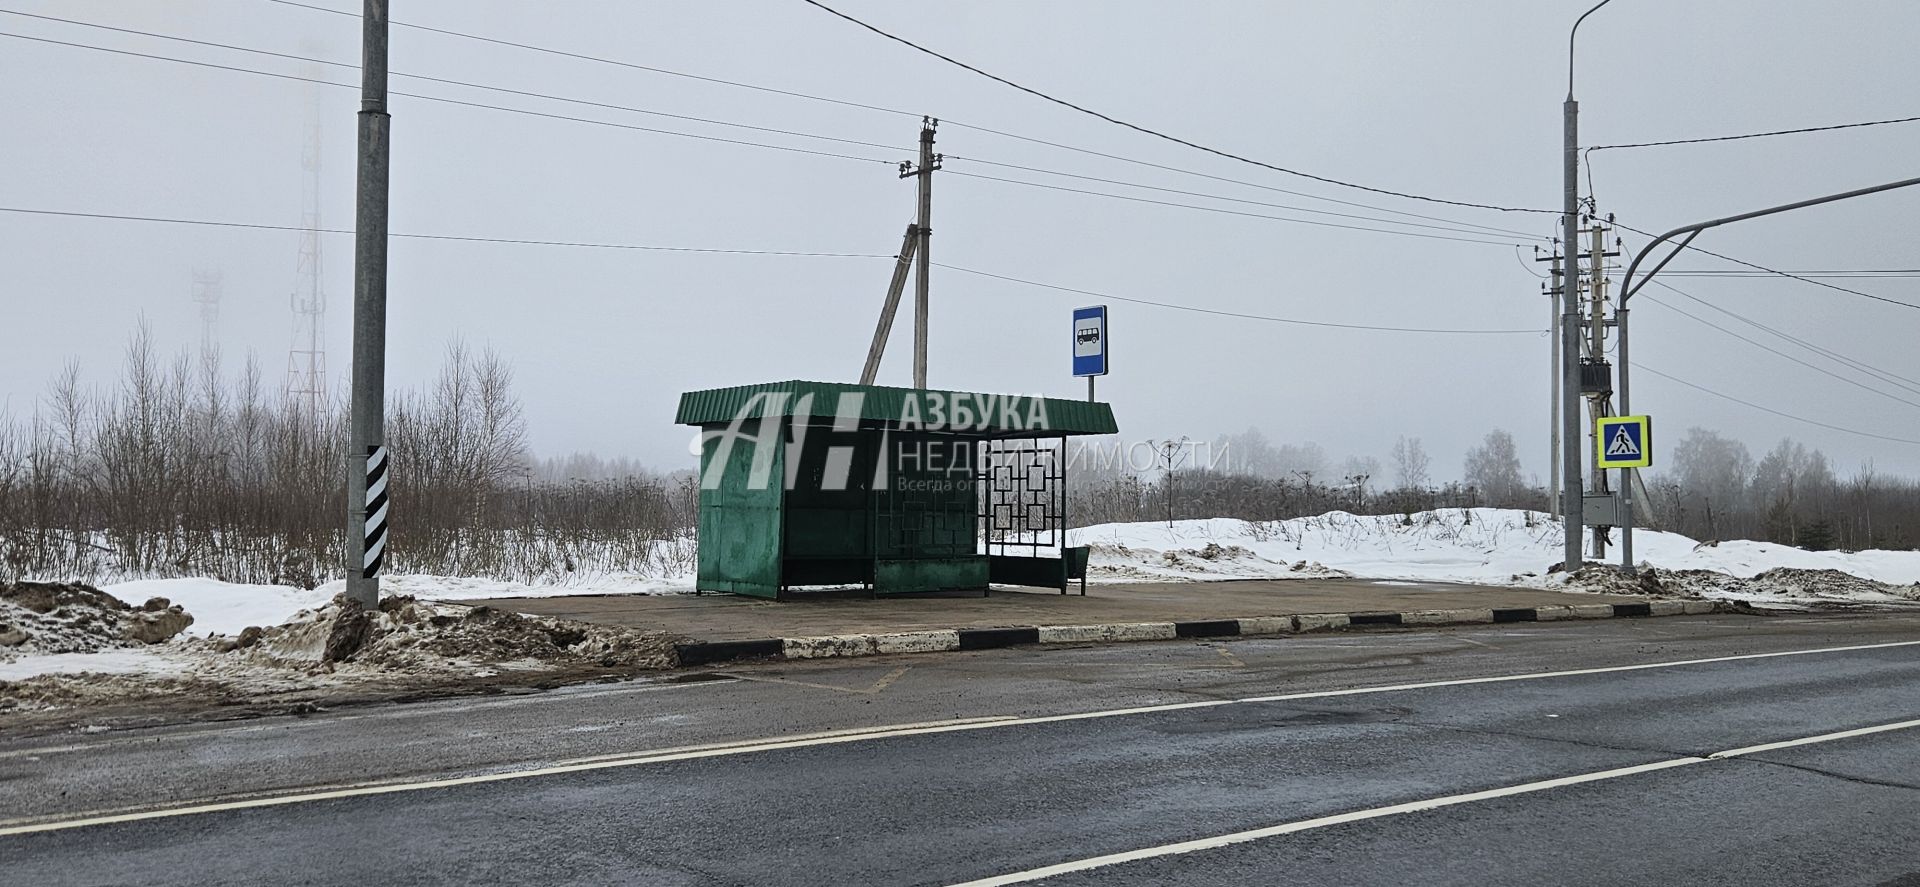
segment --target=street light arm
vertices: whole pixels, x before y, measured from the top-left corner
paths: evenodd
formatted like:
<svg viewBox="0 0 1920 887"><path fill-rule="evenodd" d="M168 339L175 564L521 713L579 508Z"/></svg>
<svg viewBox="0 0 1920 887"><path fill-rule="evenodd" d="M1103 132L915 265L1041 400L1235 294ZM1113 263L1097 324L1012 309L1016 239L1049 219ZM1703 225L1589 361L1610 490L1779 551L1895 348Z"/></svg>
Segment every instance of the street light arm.
<svg viewBox="0 0 1920 887"><path fill-rule="evenodd" d="M1715 221L1682 227L1661 235L1637 253L1630 263L1622 280L1619 307L1624 308L1628 299L1655 276L1675 257L1687 248L1695 237L1702 231L1722 223L1726 220ZM1631 285L1633 275L1639 264L1656 247L1680 233L1687 233L1686 237L1654 267L1647 274L1637 286Z"/></svg>
<svg viewBox="0 0 1920 887"><path fill-rule="evenodd" d="M1589 9L1578 18L1569 33L1568 100L1572 100L1573 96L1574 76L1574 42L1578 27L1584 19L1612 0L1599 0L1601 1Z"/></svg>
<svg viewBox="0 0 1920 887"><path fill-rule="evenodd" d="M1624 308L1628 299L1641 288L1700 232L1714 227L1745 220L1920 184L1920 177L1907 179L1799 201L1679 227L1661 235L1636 254L1622 280L1619 307ZM1632 280L1635 269L1648 254L1662 243L1683 233L1688 235L1687 239L1635 285Z"/></svg>

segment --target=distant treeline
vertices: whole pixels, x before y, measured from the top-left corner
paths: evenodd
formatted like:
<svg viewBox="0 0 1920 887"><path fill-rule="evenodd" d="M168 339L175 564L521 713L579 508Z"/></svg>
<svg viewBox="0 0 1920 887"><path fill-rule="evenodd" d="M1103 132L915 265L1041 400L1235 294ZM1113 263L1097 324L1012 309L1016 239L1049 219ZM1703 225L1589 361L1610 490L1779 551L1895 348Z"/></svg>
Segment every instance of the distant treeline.
<svg viewBox="0 0 1920 887"><path fill-rule="evenodd" d="M254 360L229 373L216 352L161 356L144 330L130 340L118 386L101 392L83 387L77 364L64 368L31 414L0 417L0 579L35 577L92 579L184 575L309 586L340 576L347 471L344 398L311 409L283 396ZM392 513L389 571L543 582L599 571L655 575L688 569L698 493L694 473L656 474L629 460L580 455L534 460L510 368L497 355L454 344L433 386L390 396L387 422ZM1269 520L1341 511L1381 515L1480 505L1548 511L1547 491L1523 476L1513 436L1496 429L1466 456L1459 481L1436 483L1419 437L1397 439L1387 460L1354 456L1334 465L1316 444L1275 444L1253 429L1195 448L1190 442L1142 441L1126 452L1112 439L1073 442L1068 472L1069 525L1216 517ZM1646 479L1653 507L1642 524L1702 539L1762 539L1815 550L1920 547L1920 482L1879 475L1870 464L1840 479L1821 452L1784 440L1756 462L1738 441L1696 427L1682 437L1663 471Z"/></svg>
<svg viewBox="0 0 1920 887"><path fill-rule="evenodd" d="M310 586L338 577L343 555L347 470L344 398L310 409L301 400L284 398L253 360L229 375L217 353L159 355L144 329L128 345L120 384L107 392L84 389L77 364L58 373L41 405L29 416L0 416L0 577L38 576L95 579L134 576L205 575L229 580ZM392 463L389 571L556 581L578 571L656 572L680 567L691 549L681 538L694 519L691 479L659 476L591 459L537 463L527 455L526 427L508 366L490 351L476 355L454 344L433 387L391 395L386 427Z"/></svg>
<svg viewBox="0 0 1920 887"><path fill-rule="evenodd" d="M1317 444L1271 444L1256 428L1202 446L1203 457L1182 461L1180 446L1162 451L1172 455L1150 469L1076 453L1069 497L1071 521L1077 525L1130 521L1232 517L1253 520L1285 519L1341 510L1359 514L1393 514L1440 508L1487 506L1547 511L1551 509L1546 487L1523 477L1512 435L1497 428L1466 455L1461 481L1433 484L1421 440L1402 436L1390 452L1390 468L1369 457L1350 457L1334 468ZM1920 546L1920 481L1880 475L1869 462L1847 478L1839 478L1822 452L1785 439L1756 462L1743 444L1706 429L1691 428L1672 451L1669 467L1644 478L1651 507L1639 506L1637 525L1676 532L1701 540L1755 539L1817 550L1913 549ZM1074 445L1098 449L1098 441Z"/></svg>

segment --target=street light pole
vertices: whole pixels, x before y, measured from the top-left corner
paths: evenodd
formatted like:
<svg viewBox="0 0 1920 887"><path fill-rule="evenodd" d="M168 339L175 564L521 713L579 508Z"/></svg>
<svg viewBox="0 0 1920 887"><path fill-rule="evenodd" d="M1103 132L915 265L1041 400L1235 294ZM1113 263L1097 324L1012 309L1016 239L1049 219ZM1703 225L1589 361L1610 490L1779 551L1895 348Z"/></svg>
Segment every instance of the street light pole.
<svg viewBox="0 0 1920 887"><path fill-rule="evenodd" d="M1808 199L1679 227L1660 235L1635 254L1621 282L1619 299L1616 308L1618 339L1620 415L1632 415L1630 403L1628 332L1628 300L1649 282L1703 231L1730 223L1892 190L1920 184L1920 178L1909 179ZM1632 574L1632 535L1631 476L1621 486L1622 570ZM1640 264L1659 246L1681 235L1686 236L1636 283L1633 277Z"/></svg>
<svg viewBox="0 0 1920 887"><path fill-rule="evenodd" d="M379 575L387 542L387 465L383 423L386 334L389 138L390 119L387 109L387 0L365 0L363 18L362 106L358 119L359 146L356 201L355 290L348 467L348 503L346 595L368 609L378 603Z"/></svg>
<svg viewBox="0 0 1920 887"><path fill-rule="evenodd" d="M1563 107L1563 197L1562 242L1567 250L1568 264L1562 288L1561 359L1562 387L1562 518L1565 535L1565 570L1570 573L1582 564L1583 485L1579 410L1574 407L1580 401L1580 323L1577 300L1579 275L1578 242L1578 105L1574 97L1574 43L1580 23L1611 0L1601 0L1578 18L1569 34L1568 71L1568 91Z"/></svg>

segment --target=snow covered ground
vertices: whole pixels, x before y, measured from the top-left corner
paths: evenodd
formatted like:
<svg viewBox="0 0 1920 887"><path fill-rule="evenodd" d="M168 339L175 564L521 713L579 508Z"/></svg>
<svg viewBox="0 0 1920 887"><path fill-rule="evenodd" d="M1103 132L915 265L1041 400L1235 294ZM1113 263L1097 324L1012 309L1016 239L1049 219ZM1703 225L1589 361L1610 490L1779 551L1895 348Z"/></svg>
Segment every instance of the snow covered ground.
<svg viewBox="0 0 1920 887"><path fill-rule="evenodd" d="M318 608L344 590L344 581L337 580L309 590L285 586L237 584L208 578L176 578L125 582L101 587L128 604L137 605L152 597L165 597L195 616L186 633L193 636L235 635L249 626L271 626L286 622L301 611ZM411 595L422 599L444 601L592 594L668 594L693 590L693 578L646 578L616 574L588 578L562 585L537 585L483 578L443 577L405 574L381 577L382 593Z"/></svg>
<svg viewBox="0 0 1920 887"><path fill-rule="evenodd" d="M1098 583L1347 577L1393 581L1432 581L1636 593L1639 589L1603 573L1570 582L1564 574L1547 571L1562 555L1562 528L1541 513L1482 508L1363 517L1342 512L1281 521L1219 519L1098 525L1070 532L1069 544L1091 546L1090 581ZM1920 551L1810 552L1776 544L1746 541L1703 544L1676 534L1641 530L1635 534L1637 562L1660 569L1666 594L1733 599L1772 605L1839 604L1910 605L1920 602ZM307 590L280 586L240 585L201 577L121 582L102 589L137 609L152 597L165 597L194 617L183 638L151 646L22 656L0 647L0 682L39 674L80 672L167 675L181 671L180 650L210 636L237 637L250 626L271 627L310 618L344 588L340 581ZM431 601L593 594L666 594L692 591L691 575L639 576L613 574L581 576L563 584L534 585L491 579L402 575L382 577L385 591Z"/></svg>
<svg viewBox="0 0 1920 887"><path fill-rule="evenodd" d="M1371 579L1549 587L1564 582L1546 569L1562 557L1562 527L1542 513L1478 507L1375 517L1336 512L1313 517L1255 522L1226 518L1098 525L1069 532L1069 544L1091 546L1091 582L1309 578L1339 576ZM1675 533L1640 530L1635 533L1636 561L1668 570L1705 570L1747 580L1775 568L1833 570L1892 585L1920 584L1920 551L1812 552L1770 543L1735 540L1707 546ZM103 587L133 606L158 595L182 606L195 617L189 635L235 635L248 626L271 626L325 603L345 587L339 580L311 590L189 578L133 581ZM593 594L668 594L692 591L693 576L644 577L609 574L584 576L568 583L532 585L495 579L400 575L382 577L384 590L441 601Z"/></svg>
<svg viewBox="0 0 1920 887"><path fill-rule="evenodd" d="M1340 575L1371 579L1553 587L1566 586L1566 577L1547 570L1563 557L1562 527L1542 513L1476 507L1399 515L1363 516L1341 512L1280 521L1218 519L1098 525L1070 532L1069 544L1092 546L1090 582L1247 578L1280 579ZM1746 581L1773 570L1836 571L1894 587L1920 584L1920 551L1812 552L1773 543L1742 541L1705 544L1675 533L1640 530L1635 533L1635 564L1670 571L1704 571ZM1702 584L1696 591L1704 596L1771 602L1826 597L1872 603L1912 603L1912 597L1850 587L1838 589L1832 595L1799 593L1775 581L1764 586Z"/></svg>

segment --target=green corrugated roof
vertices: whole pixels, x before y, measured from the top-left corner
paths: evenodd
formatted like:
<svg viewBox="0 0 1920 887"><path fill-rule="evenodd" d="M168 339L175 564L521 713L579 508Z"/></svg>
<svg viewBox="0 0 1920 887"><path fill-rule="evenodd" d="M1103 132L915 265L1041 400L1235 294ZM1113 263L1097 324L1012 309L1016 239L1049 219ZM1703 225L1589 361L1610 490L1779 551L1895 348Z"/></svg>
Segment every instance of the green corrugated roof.
<svg viewBox="0 0 1920 887"><path fill-rule="evenodd" d="M988 436L1034 435L1039 436L1111 434L1118 431L1109 403L1015 395L916 389L796 380L685 392L681 395L676 422L689 425L728 424L750 407L749 417L769 414L772 404L779 404L773 415L798 415L803 397L813 396L804 409L808 417L830 421L837 416L843 396L860 394L859 417L863 425L901 428L917 416L919 429Z"/></svg>

